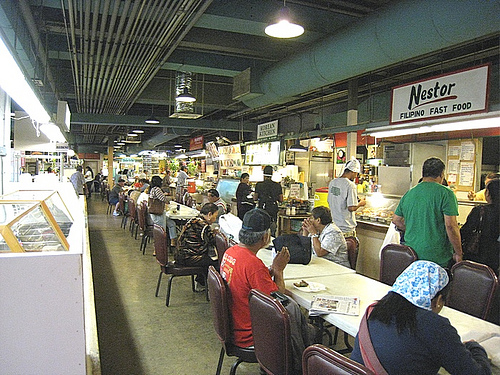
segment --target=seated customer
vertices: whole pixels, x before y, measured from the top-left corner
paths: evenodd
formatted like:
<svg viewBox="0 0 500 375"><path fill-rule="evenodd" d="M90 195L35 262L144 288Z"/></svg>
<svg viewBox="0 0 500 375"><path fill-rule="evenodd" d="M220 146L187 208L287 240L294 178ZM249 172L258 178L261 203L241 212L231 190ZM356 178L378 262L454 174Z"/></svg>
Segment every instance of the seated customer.
<svg viewBox="0 0 500 375"><path fill-rule="evenodd" d="M231 295L230 304L234 333L234 344L240 347L248 347L254 345L248 297L251 289L256 289L268 295L276 291L285 292L285 285L283 275L283 271L291 258L288 250L285 246L274 258L271 268L269 270L256 255L259 250L269 245L271 237L270 229L271 223L271 217L264 210L255 208L245 214L239 236L240 243L230 248L225 252L220 268L222 277L227 281ZM314 328L308 324L295 301L290 299L286 307L291 319L292 335L293 357L300 360L294 362L294 368L300 369L301 363L300 358L305 347L313 343L315 332Z"/></svg>
<svg viewBox="0 0 500 375"><path fill-rule="evenodd" d="M207 194L209 202L215 204L218 208L218 216L216 222L218 222L219 218L227 212L227 207L225 203L220 197L220 196L219 192L215 189L210 189Z"/></svg>
<svg viewBox="0 0 500 375"><path fill-rule="evenodd" d="M316 255L337 263L346 267L350 267L347 250L347 245L342 231L333 223L330 209L324 206L318 206L313 209L310 217L304 220L302 227L303 234L311 236L312 247Z"/></svg>
<svg viewBox="0 0 500 375"><path fill-rule="evenodd" d="M177 232L175 222L169 218L166 217L166 213L164 207L161 214L159 214L150 212L150 216L153 222L154 223L164 228L168 228L171 246L176 246ZM149 201L150 199L152 204L154 199L163 202L163 206L168 205L172 197L163 191L161 187L162 180L160 176L152 176L151 187L149 194ZM151 206L147 208L151 210Z"/></svg>
<svg viewBox="0 0 500 375"><path fill-rule="evenodd" d="M196 279L196 291L204 291L206 277L208 273L208 267L211 265L218 269L218 258L215 243L215 235L210 225L216 221L218 213L218 209L216 205L212 203L207 203L201 209L198 217L193 218L186 223L178 239L178 249L174 260L181 265L190 266L198 266L207 268L204 276L199 274Z"/></svg>
<svg viewBox="0 0 500 375"><path fill-rule="evenodd" d="M123 187L126 181L122 179L118 179L118 182L112 189L109 193L109 203L116 206L115 207L113 214L114 216L118 216L121 214L118 212L119 200L119 193L123 191Z"/></svg>
<svg viewBox="0 0 500 375"><path fill-rule="evenodd" d="M442 267L430 261L416 261L409 266L396 280L390 292L377 303L366 310L369 315L367 329L363 329L362 322L350 358L372 369L376 359L366 354L371 343L380 364L389 375L434 374L442 367L452 374L474 375L475 374L491 374L489 362L485 351L476 341L469 341L463 344L456 330L447 319L438 315L443 306L449 279L448 275ZM368 333L367 338L363 338L364 333Z"/></svg>

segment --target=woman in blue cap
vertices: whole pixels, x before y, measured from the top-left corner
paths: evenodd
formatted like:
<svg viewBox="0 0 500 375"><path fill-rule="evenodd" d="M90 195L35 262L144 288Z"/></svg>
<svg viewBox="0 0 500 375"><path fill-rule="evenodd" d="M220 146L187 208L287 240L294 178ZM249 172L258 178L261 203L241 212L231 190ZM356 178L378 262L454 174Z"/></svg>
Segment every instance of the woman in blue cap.
<svg viewBox="0 0 500 375"><path fill-rule="evenodd" d="M449 279L447 272L441 266L429 261L416 261L409 266L396 280L388 294L375 304L369 306L360 326L351 359L363 364L379 375L388 374L420 375L437 374L441 366L451 374L471 375L476 374L492 374L485 350L476 341L462 342L456 330L446 318L438 315L444 304L444 300Z"/></svg>

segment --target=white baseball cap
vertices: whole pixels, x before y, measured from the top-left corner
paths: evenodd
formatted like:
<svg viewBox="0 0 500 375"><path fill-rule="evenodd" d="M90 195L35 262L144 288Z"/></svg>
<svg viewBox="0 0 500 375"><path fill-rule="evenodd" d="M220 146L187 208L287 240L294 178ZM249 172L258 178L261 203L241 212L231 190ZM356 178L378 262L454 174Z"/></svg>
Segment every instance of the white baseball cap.
<svg viewBox="0 0 500 375"><path fill-rule="evenodd" d="M345 170L349 170L356 173L360 173L361 169L360 162L356 159L354 159L347 162L344 168L344 172Z"/></svg>

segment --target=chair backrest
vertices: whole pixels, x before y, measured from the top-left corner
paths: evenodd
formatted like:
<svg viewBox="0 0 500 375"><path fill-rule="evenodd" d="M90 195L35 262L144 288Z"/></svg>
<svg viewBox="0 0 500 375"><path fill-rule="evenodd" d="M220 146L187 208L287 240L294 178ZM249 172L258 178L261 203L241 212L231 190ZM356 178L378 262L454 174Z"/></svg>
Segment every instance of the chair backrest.
<svg viewBox="0 0 500 375"><path fill-rule="evenodd" d="M119 197L119 201L118 210L123 214L125 214L125 207L126 195L122 192L120 192L118 196Z"/></svg>
<svg viewBox="0 0 500 375"><path fill-rule="evenodd" d="M348 257L351 268L355 270L356 268L357 261L359 250L359 242L357 238L353 236L345 237L345 238L347 245L347 247Z"/></svg>
<svg viewBox="0 0 500 375"><path fill-rule="evenodd" d="M315 344L305 349L303 353L303 375L372 375L376 375L373 372L364 366L356 362L329 348L319 344Z"/></svg>
<svg viewBox="0 0 500 375"><path fill-rule="evenodd" d="M228 239L222 232L219 231L215 233L215 244L217 252L219 264L219 266L222 261L222 259L226 250L231 246Z"/></svg>
<svg viewBox="0 0 500 375"><path fill-rule="evenodd" d="M292 360L292 348L290 326L290 318L287 311L279 301L257 290L252 289L249 296L249 303L252 326L252 331L256 356L259 363L269 374L280 375L285 375L291 373L293 365Z"/></svg>
<svg viewBox="0 0 500 375"><path fill-rule="evenodd" d="M498 288L498 279L493 270L486 265L467 260L455 264L451 269L452 279L447 299L446 305L455 309L482 319L487 319Z"/></svg>
<svg viewBox="0 0 500 375"><path fill-rule="evenodd" d="M137 213L138 225L140 230L144 231L146 227L146 217L145 217L147 210L147 203L144 201L143 201L138 205L137 209Z"/></svg>
<svg viewBox="0 0 500 375"><path fill-rule="evenodd" d="M418 257L414 250L409 246L397 244L388 244L381 250L380 271L380 275L379 280L384 283L389 285L393 285L397 277L412 263L418 259Z"/></svg>
<svg viewBox="0 0 500 375"><path fill-rule="evenodd" d="M164 228L161 226L154 224L153 229L153 236L155 255L157 261L160 265L165 266L168 264L168 247L167 234Z"/></svg>
<svg viewBox="0 0 500 375"><path fill-rule="evenodd" d="M132 220L136 220L137 218L136 202L132 199L129 199L128 202L128 206L129 216L130 216Z"/></svg>
<svg viewBox="0 0 500 375"><path fill-rule="evenodd" d="M227 343L232 343L232 334L231 319L229 307L229 290L221 275L217 272L213 266L210 266L208 272L207 280L208 284L208 291L213 314L213 320L216 333L223 346L225 347Z"/></svg>

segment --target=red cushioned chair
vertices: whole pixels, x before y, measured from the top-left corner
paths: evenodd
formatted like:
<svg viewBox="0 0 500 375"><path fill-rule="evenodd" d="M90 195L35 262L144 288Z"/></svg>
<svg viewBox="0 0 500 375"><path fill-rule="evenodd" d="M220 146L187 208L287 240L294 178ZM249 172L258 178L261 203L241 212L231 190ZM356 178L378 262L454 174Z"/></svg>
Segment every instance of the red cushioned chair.
<svg viewBox="0 0 500 375"><path fill-rule="evenodd" d="M364 366L352 360L329 348L319 344L315 344L305 349L303 353L303 375L375 375L373 372Z"/></svg>
<svg viewBox="0 0 500 375"><path fill-rule="evenodd" d="M388 244L381 250L380 273L379 281L388 285L393 285L397 277L412 263L418 259L418 256L412 248L408 246L399 244Z"/></svg>

